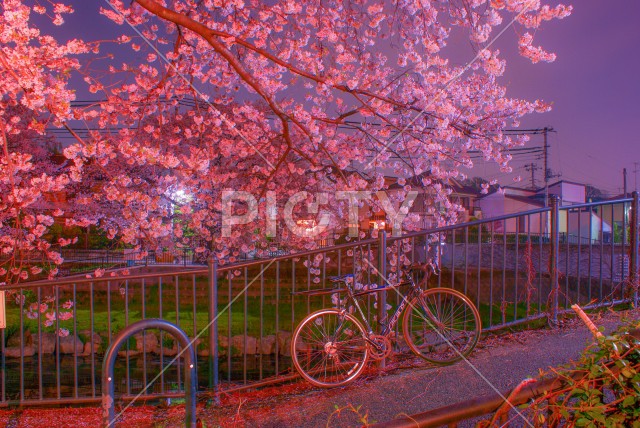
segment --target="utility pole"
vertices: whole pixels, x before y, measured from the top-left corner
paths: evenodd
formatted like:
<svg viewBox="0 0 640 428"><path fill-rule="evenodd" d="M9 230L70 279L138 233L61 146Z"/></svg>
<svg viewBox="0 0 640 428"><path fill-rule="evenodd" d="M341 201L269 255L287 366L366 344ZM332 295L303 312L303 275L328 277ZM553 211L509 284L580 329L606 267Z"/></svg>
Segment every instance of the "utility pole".
<svg viewBox="0 0 640 428"><path fill-rule="evenodd" d="M548 189L548 184L550 176L550 172L548 166L548 131L554 129L546 127L543 129L544 141L543 149L544 161L544 183L545 187L544 196L544 206L548 207L549 196Z"/></svg>
<svg viewBox="0 0 640 428"><path fill-rule="evenodd" d="M623 198L626 198L627 196L627 169L625 168L623 168Z"/></svg>
<svg viewBox="0 0 640 428"><path fill-rule="evenodd" d="M531 187L534 191L536 189L535 180L535 171L539 169L537 165L538 164L532 163L525 165L526 170L531 172Z"/></svg>

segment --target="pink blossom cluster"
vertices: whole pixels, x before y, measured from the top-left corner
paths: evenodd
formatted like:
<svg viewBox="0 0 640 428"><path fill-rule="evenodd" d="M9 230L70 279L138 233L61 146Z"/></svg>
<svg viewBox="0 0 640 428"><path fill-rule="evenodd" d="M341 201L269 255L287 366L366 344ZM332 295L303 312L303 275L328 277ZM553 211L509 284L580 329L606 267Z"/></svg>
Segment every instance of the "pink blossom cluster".
<svg viewBox="0 0 640 428"><path fill-rule="evenodd" d="M516 41L522 55L534 62L554 60L555 56L536 45L532 36L544 23L570 15L571 6L549 5L539 0L487 0L441 1L432 0L292 1L113 0L98 7L123 32L111 41L56 40L33 24L32 14L41 14L59 26L72 8L59 3L22 0L4 0L0 22L0 77L4 91L0 106L3 150L0 154L0 235L1 275L8 284L43 274L53 275L63 260L58 249L76 242L67 237L49 243L47 235L55 221L68 227L97 228L139 251L188 246L231 262L246 252L267 253L274 250L268 234L272 215L281 222L290 196L306 191L306 200L291 209L295 217L311 217L315 194L348 191L374 192L398 186L386 202L373 202L370 209L381 210L383 203L399 207L410 190L426 187L428 208L441 225L454 222L461 207L450 201L449 179L466 177L476 152L510 173L508 149L522 145L526 138L505 136L503 129L518 126L522 117L550 109L545 101L510 98L501 79L508 64L490 43L504 25L514 22L521 35ZM221 237L223 213L229 211L221 196L224 190L252 193L262 217ZM464 33L479 54L467 66L451 64L446 48L456 33ZM70 128L76 141L63 147L55 163L42 142L47 127ZM325 236L348 223L350 201L328 198L330 225ZM75 92L68 82L79 75L98 101L72 109ZM313 248L316 243L280 228L278 239L298 248ZM114 46L133 49L135 61L108 60ZM64 208L46 203L57 193L68 199ZM42 264L26 267L19 262L40 253ZM418 218L410 213L403 224L406 229L419 227ZM241 216L249 207L235 202L230 211ZM73 133L71 123L86 124L87 134ZM105 69L97 72L87 65L100 58ZM399 177L394 184L384 177L390 174ZM408 177L422 177L417 185ZM406 262L398 255L397 266Z"/></svg>
<svg viewBox="0 0 640 428"><path fill-rule="evenodd" d="M5 283L25 281L45 273L52 277L58 271L54 266L63 262L56 248L74 243L72 238L53 243L46 238L55 217L64 213L46 207L46 198L67 191L71 173L52 160L50 147L56 142L44 133L47 126L59 127L73 117L69 102L75 99L75 91L67 85L72 72L81 68L78 56L89 52L91 45L76 39L61 42L43 32L32 23L33 13L49 16L53 24L59 25L64 22L63 15L73 12L72 8L61 3L49 2L46 6L36 2L27 2L19 0L4 0L0 9L0 85L3 89L0 101L0 185L0 275Z"/></svg>

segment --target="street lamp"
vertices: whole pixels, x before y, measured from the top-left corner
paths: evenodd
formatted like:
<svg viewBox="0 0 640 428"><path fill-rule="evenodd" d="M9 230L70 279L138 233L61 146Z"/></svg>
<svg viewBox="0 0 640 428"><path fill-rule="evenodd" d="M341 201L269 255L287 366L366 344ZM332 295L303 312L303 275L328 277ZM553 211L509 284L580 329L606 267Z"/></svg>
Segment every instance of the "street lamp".
<svg viewBox="0 0 640 428"><path fill-rule="evenodd" d="M302 229L304 238L305 237L312 237L316 227L316 220L312 218L308 218L304 219L300 219L296 220L296 225L300 228Z"/></svg>

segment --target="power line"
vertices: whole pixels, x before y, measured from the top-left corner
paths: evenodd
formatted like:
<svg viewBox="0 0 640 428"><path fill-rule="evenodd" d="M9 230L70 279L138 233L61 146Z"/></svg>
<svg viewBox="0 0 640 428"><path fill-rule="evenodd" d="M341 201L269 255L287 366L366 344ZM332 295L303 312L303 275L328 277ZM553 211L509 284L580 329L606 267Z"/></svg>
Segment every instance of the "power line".
<svg viewBox="0 0 640 428"><path fill-rule="evenodd" d="M536 164L532 162L532 163L526 165L525 168L526 170L531 172L531 187L532 189L536 189L535 178L535 171L539 170L540 169Z"/></svg>
<svg viewBox="0 0 640 428"><path fill-rule="evenodd" d="M205 109L211 106L210 104L201 100L188 97L179 98L175 96L171 97L171 98L159 97L159 101L163 103L170 103L177 102L179 105L187 107L199 107ZM553 133L553 128L530 128L522 129L517 128L513 129L503 129L499 131L504 134L512 136L517 135L537 135L545 133L545 130L549 130ZM71 108L81 108L108 102L106 99L100 99L98 100L75 100L70 103ZM391 125L382 123L372 122L370 123L366 123L367 126L382 127L390 127ZM343 122L349 130L348 125L358 126L363 124L357 121L347 121L349 120ZM433 127L423 127L419 129L429 130L436 129ZM276 115L267 115L268 118L275 119ZM142 102L137 102L133 105L142 105ZM342 125L338 125L339 129Z"/></svg>

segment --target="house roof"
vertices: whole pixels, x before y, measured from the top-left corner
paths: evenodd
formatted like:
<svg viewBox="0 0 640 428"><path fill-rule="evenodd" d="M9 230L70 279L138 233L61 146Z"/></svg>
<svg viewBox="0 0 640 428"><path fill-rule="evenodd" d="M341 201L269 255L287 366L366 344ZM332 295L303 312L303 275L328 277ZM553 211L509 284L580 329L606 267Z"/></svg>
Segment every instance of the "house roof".
<svg viewBox="0 0 640 428"><path fill-rule="evenodd" d="M406 183L405 185L409 185L415 187L424 187L422 180L430 175L430 173L426 172L421 174L410 177L405 179ZM398 177L388 177L394 181L394 182L388 186L389 190L401 189L405 186L397 183Z"/></svg>
<svg viewBox="0 0 640 428"><path fill-rule="evenodd" d="M560 180L558 181L548 185L550 187L552 187L562 183L573 184L573 185L584 186L586 189L586 185L584 183L580 183L566 180ZM542 188L537 191L545 190Z"/></svg>
<svg viewBox="0 0 640 428"><path fill-rule="evenodd" d="M499 186L495 188L488 193L484 195L480 196L480 198L484 198L488 196L492 195L500 191L506 195L511 196L521 196L526 198L529 197L535 198L537 194L537 190L513 186L507 186ZM516 194L516 195L508 191L515 191L520 193L529 194L527 195L520 195Z"/></svg>
<svg viewBox="0 0 640 428"><path fill-rule="evenodd" d="M459 194L465 194L477 196L479 195L479 193L474 187L465 185L460 183L458 180L454 179L450 179L450 185L453 190L454 193Z"/></svg>
<svg viewBox="0 0 640 428"><path fill-rule="evenodd" d="M521 202L540 207L544 207L544 203L537 198L537 195L525 196L515 195L509 194L502 192L504 198L513 200ZM483 196L478 199L483 199L488 197L494 195L499 192L503 188L500 188L495 190L495 191Z"/></svg>
<svg viewBox="0 0 640 428"><path fill-rule="evenodd" d="M461 184L458 180L451 178L447 181L446 186L452 189L454 195L467 195L478 196L479 192L473 187ZM406 185L408 185L421 188L425 187L422 180L429 177L431 174L428 172L426 172L421 174L410 177L406 179ZM397 183L397 178L396 182L388 186L388 190L402 189L404 186Z"/></svg>
<svg viewBox="0 0 640 428"><path fill-rule="evenodd" d="M540 189L530 189L513 186L500 186L501 188L506 189L511 189L523 192L529 192L533 194L534 193L538 192Z"/></svg>

